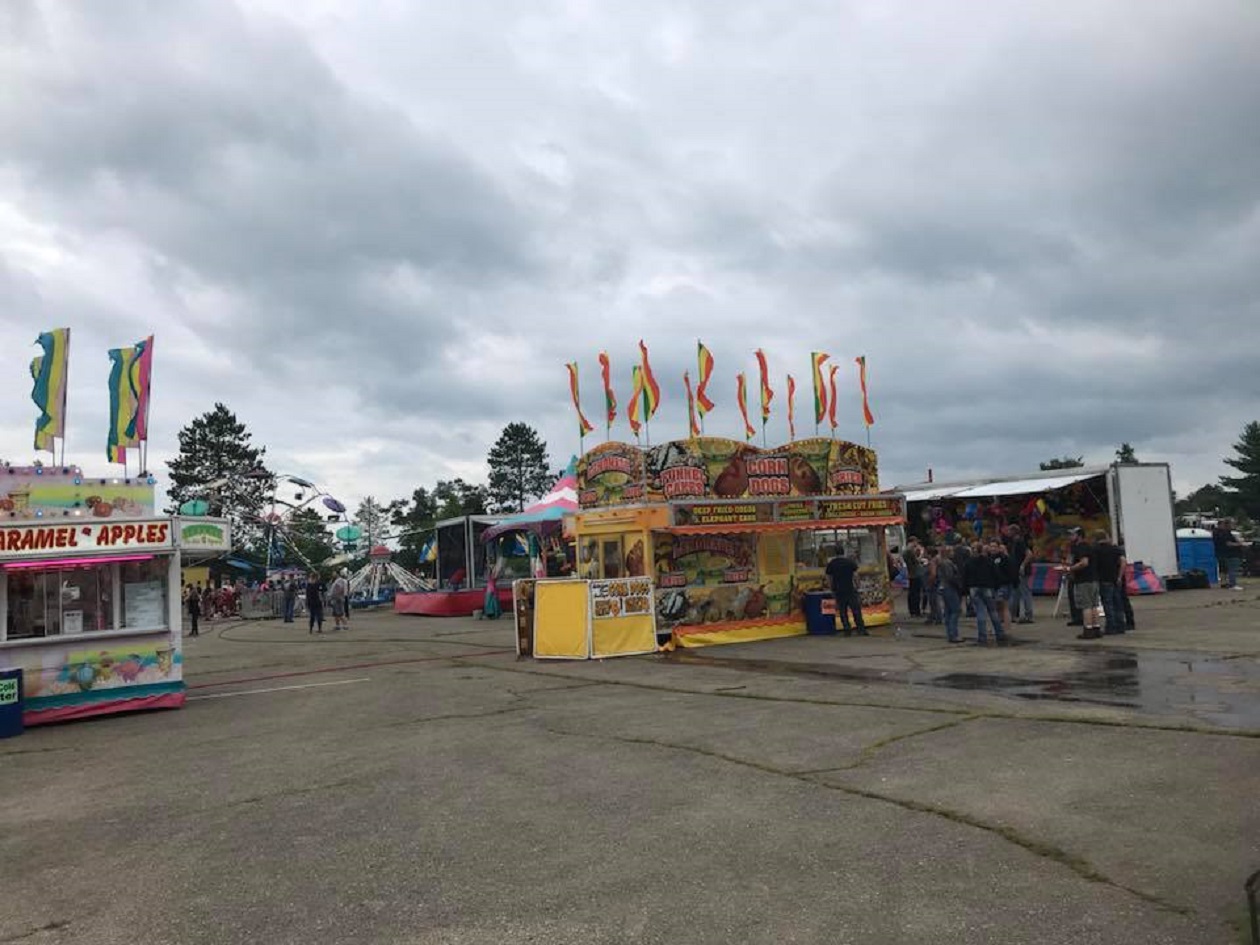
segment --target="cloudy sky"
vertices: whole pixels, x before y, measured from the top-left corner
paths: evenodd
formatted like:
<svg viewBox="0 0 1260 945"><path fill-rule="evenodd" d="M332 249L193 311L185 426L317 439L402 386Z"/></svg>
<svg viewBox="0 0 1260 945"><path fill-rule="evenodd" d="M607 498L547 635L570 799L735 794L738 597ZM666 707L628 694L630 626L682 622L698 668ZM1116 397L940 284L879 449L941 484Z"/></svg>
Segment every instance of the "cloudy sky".
<svg viewBox="0 0 1260 945"><path fill-rule="evenodd" d="M884 482L1025 471L1064 452L1102 462L1126 439L1143 459L1171 461L1179 490L1213 480L1244 422L1260 417L1260 12L1249 0L1081 0L1013 3L765 0L464 0L460 3L194 0L29 3L0 4L0 446L12 463L32 459L28 366L40 329L73 326L68 458L92 471L105 469L107 350L156 332L152 456L159 471L187 420L223 400L249 425L276 470L310 477L351 503L370 493L386 499L455 475L483 479L486 451L506 422L523 419L541 430L558 465L578 446L563 363L581 362L586 411L602 430L596 353L609 351L623 402L638 338L646 339L664 395L652 438L685 435L682 377L701 337L717 358L708 431L738 435L734 375L767 351L782 408L784 374L798 378L798 430L809 430L809 351L823 349L841 361L840 434L862 438L852 357L867 354ZM776 408L769 437L786 439L785 413Z"/></svg>

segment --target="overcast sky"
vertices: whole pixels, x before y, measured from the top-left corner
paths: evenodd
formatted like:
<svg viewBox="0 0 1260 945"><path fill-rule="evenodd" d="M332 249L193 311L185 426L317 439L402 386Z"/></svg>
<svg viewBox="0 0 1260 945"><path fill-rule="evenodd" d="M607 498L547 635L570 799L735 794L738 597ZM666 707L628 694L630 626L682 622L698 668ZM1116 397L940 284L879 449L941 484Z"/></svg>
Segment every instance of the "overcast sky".
<svg viewBox="0 0 1260 945"><path fill-rule="evenodd" d="M1142 459L1170 461L1179 490L1214 481L1244 422L1260 418L1260 7L1249 0L985 2L464 0L460 3L194 0L25 3L0 8L0 457L28 463L35 415L27 369L39 330L73 327L67 458L91 471L105 470L108 350L156 332L151 464L161 477L181 425L222 400L248 425L275 470L310 477L351 504L369 492L384 500L455 475L482 481L486 451L506 423L520 419L540 429L558 466L578 447L563 363L580 361L586 410L603 438L597 352L608 350L623 405L638 338L646 339L664 396L653 440L686 435L682 374L702 337L717 359L708 432L739 435L733 376L766 350L777 391L770 440L786 440L784 374L798 379L798 433L812 430L808 352L825 349L841 362L840 435L863 438L853 357L867 354L883 483L1023 471L1064 452L1102 463L1127 439Z"/></svg>

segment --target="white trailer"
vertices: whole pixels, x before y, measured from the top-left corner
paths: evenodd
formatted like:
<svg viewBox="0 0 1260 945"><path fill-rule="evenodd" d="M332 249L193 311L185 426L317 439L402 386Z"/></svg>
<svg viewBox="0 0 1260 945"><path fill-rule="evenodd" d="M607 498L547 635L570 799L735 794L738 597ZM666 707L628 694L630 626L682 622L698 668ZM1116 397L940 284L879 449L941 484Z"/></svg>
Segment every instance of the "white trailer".
<svg viewBox="0 0 1260 945"><path fill-rule="evenodd" d="M1113 541L1124 544L1129 561L1142 561L1162 577L1179 573L1175 535L1174 501L1169 466L1164 463L1139 463L1135 464L1112 464L1107 470L1106 483Z"/></svg>

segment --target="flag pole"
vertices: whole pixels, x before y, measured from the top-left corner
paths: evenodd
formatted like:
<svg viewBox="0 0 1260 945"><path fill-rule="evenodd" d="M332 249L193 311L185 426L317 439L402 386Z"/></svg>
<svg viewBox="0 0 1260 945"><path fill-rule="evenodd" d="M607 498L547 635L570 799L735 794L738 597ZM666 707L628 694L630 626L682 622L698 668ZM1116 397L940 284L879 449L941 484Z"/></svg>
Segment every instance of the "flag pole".
<svg viewBox="0 0 1260 945"><path fill-rule="evenodd" d="M61 444L62 466L64 464L66 449L67 404L69 384L69 352L71 337L71 332L68 326L65 333L65 365L62 392L61 414L62 428ZM54 442L54 462L56 459L55 440Z"/></svg>

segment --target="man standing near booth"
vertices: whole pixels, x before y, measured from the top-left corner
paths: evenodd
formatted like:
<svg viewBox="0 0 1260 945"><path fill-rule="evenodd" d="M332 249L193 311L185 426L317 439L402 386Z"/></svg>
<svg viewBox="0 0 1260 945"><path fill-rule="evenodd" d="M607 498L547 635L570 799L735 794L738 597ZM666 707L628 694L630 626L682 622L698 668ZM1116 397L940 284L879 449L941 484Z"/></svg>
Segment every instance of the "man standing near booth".
<svg viewBox="0 0 1260 945"><path fill-rule="evenodd" d="M1094 567L1098 582L1100 601L1104 616L1104 635L1120 635L1125 632L1125 619L1121 591L1121 586L1123 579L1123 557L1119 548L1111 543L1109 534L1102 528L1095 532L1095 542L1091 553L1094 559Z"/></svg>
<svg viewBox="0 0 1260 945"><path fill-rule="evenodd" d="M853 633L848 616L851 612L858 635L865 636L869 635L865 627L862 615L860 598L855 581L858 565L854 557L846 556L843 548L839 548L836 555L827 563L826 572L836 604L837 615L840 619L843 635L849 636Z"/></svg>

